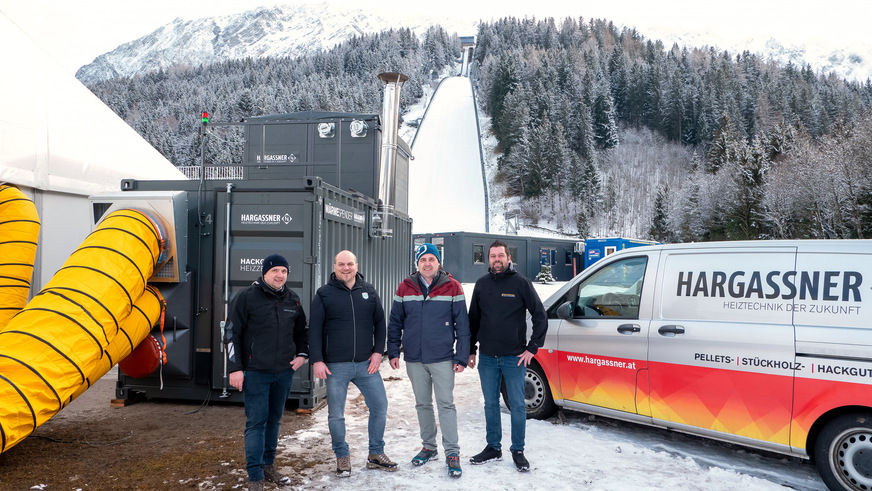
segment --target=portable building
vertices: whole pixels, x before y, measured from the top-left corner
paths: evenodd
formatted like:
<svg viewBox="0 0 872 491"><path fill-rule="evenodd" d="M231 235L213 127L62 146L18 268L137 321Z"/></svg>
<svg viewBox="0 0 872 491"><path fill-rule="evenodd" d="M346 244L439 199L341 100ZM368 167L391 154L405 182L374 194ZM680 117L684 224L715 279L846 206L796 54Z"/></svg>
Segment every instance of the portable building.
<svg viewBox="0 0 872 491"><path fill-rule="evenodd" d="M443 268L461 283L472 283L488 272L488 248L496 240L500 240L507 244L515 269L532 280L537 276L544 266L549 266L554 281L567 281L583 269L581 256L575 252L581 248L578 240L543 237L530 237L470 232L450 232L446 233L436 233L414 234L415 246L428 242L432 243L441 251Z"/></svg>
<svg viewBox="0 0 872 491"><path fill-rule="evenodd" d="M597 261L615 252L629 248L648 245L654 245L659 244L659 242L641 239L634 239L619 237L612 237L610 238L592 238L584 240L584 268L588 267Z"/></svg>

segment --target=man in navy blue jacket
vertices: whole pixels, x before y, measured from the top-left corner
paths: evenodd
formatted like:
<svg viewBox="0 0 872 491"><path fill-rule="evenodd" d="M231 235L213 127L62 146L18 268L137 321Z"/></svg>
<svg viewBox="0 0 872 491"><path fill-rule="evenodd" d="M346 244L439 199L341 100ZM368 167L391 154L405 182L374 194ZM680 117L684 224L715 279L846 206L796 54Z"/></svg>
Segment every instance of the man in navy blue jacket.
<svg viewBox="0 0 872 491"><path fill-rule="evenodd" d="M456 410L453 402L454 374L464 371L469 354L469 330L466 303L462 286L446 272L440 269L440 255L434 244L424 243L416 249L417 271L398 285L391 310L388 334L388 355L392 369L398 369L401 343L403 348L407 371L416 400L416 408L423 448L412 460L413 465L419 466L437 457L436 433L437 429L433 407L433 395L435 391L443 444L449 476L460 477L462 472L459 460L460 449L458 439Z"/></svg>
<svg viewBox="0 0 872 491"><path fill-rule="evenodd" d="M291 386L294 372L305 363L308 351L308 336L306 328L306 317L297 294L285 285L289 271L288 261L277 253L264 258L261 277L235 297L228 329L228 369L230 385L243 392L246 417L244 440L250 490L264 490L264 479L282 485L290 484L290 478L279 474L274 464L281 419Z"/></svg>
<svg viewBox="0 0 872 491"><path fill-rule="evenodd" d="M351 470L349 447L345 439L346 434L344 413L348 384L353 382L363 395L369 411L368 431L369 435L369 452L366 468L396 471L398 466L384 454L384 435L388 401L379 369L385 348L386 330L384 310L378 294L373 285L367 283L358 271L356 256L349 251L342 251L335 256L333 273L327 284L318 289L312 300L310 324L310 353L314 377L326 380L329 428L333 450L337 458L337 476L349 478Z"/></svg>
<svg viewBox="0 0 872 491"><path fill-rule="evenodd" d="M529 464L524 454L526 414L525 397L525 385L526 369L539 347L543 346L547 330L547 318L543 305L530 280L517 273L512 266L510 253L506 244L498 240L489 247L489 273L477 280L474 288L469 311L471 338L471 354L467 365L474 369L476 360L476 342L480 345L479 375L485 403L486 433L487 445L484 450L470 459L471 464L481 464L494 460L501 460L501 444L502 434L499 403L501 379L505 380L511 413L511 454L518 471L524 472L529 470ZM527 310L532 315L532 334L528 343L526 317Z"/></svg>

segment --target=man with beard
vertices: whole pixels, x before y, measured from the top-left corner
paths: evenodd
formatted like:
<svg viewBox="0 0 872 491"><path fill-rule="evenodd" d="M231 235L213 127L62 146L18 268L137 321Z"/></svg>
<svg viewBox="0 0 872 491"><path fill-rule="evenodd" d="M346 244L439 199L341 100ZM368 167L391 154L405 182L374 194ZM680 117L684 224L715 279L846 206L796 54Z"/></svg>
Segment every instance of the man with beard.
<svg viewBox="0 0 872 491"><path fill-rule="evenodd" d="M507 245L497 239L488 249L489 272L477 281L473 291L469 312L471 354L467 365L473 369L476 364L476 344L480 344L479 375L485 403L486 433L487 445L482 452L469 459L475 465L502 459L501 445L502 435L499 401L501 380L505 380L511 413L511 451L513 460L519 472L529 471L529 464L524 454L526 414L525 399L525 384L526 368L539 348L543 345L547 329L547 319L544 308L530 281L514 270ZM526 311L530 312L532 319L532 337L527 341Z"/></svg>

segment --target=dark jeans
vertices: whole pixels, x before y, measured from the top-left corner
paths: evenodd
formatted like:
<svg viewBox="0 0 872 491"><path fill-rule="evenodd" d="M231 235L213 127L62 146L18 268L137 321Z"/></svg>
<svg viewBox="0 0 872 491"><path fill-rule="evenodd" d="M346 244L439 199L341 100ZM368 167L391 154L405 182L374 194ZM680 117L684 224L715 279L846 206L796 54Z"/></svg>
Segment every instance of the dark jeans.
<svg viewBox="0 0 872 491"><path fill-rule="evenodd" d="M328 411L328 427L331 437L333 450L337 458L343 457L350 454L349 447L346 441L346 430L344 413L349 383L354 383L364 397L365 403L369 411L368 428L369 441L368 446L370 454L380 454L384 452L385 443L383 438L385 429L388 404L385 388L380 371L370 375L367 371L370 361L327 363L328 368L332 374L327 376L326 384Z"/></svg>
<svg viewBox="0 0 872 491"><path fill-rule="evenodd" d="M273 463L275 458L281 419L291 386L295 370L289 370L279 373L272 373L246 370L243 383L243 393L246 418L246 426L244 435L245 451L249 481L258 481L264 479L263 467Z"/></svg>
<svg viewBox="0 0 872 491"><path fill-rule="evenodd" d="M494 356L479 354L478 368L481 385L485 403L486 435L487 444L496 449L501 449L502 432L500 408L500 390L501 380L505 379L511 414L511 451L523 451L525 443L526 410L524 389L526 373L525 365L518 366L519 358L515 356Z"/></svg>

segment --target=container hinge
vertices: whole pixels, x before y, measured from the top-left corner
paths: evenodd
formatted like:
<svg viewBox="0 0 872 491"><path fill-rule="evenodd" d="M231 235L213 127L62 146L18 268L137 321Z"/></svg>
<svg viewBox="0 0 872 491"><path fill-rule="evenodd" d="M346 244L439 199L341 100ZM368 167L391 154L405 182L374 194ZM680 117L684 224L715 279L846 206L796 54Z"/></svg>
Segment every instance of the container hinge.
<svg viewBox="0 0 872 491"><path fill-rule="evenodd" d="M318 257L316 256L308 256L303 258L302 262L305 264L317 264L318 262Z"/></svg>

